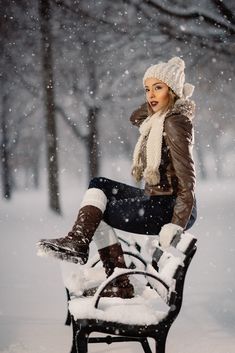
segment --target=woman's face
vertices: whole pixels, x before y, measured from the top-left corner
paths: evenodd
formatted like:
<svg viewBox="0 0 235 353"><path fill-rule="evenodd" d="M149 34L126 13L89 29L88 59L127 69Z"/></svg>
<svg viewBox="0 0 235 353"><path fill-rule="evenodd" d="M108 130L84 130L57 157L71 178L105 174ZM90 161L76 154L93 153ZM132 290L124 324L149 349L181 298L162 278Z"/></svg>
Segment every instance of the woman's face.
<svg viewBox="0 0 235 353"><path fill-rule="evenodd" d="M170 97L169 96L169 88L166 84L159 80L155 78L147 78L145 81L146 98L154 113L164 109L168 106Z"/></svg>

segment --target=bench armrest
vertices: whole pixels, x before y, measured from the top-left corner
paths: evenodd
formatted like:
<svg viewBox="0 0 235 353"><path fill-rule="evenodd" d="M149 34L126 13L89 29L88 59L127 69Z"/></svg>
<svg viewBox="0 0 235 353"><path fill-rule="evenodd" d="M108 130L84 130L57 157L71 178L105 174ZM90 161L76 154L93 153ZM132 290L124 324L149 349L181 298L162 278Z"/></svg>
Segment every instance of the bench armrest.
<svg viewBox="0 0 235 353"><path fill-rule="evenodd" d="M129 275L127 276L134 275L142 275L146 277L150 277L154 279L163 285L166 290L169 291L170 289L169 285L159 276L158 275L154 275L150 273L145 271L135 270L127 270L129 269L121 270L120 269L118 270L123 272L121 273L115 274L115 273L111 276L103 283L101 284L96 293L94 297L94 306L97 310L99 303L100 299L102 298L102 294L108 285L114 280L123 276ZM155 290L158 292L158 291L156 288Z"/></svg>

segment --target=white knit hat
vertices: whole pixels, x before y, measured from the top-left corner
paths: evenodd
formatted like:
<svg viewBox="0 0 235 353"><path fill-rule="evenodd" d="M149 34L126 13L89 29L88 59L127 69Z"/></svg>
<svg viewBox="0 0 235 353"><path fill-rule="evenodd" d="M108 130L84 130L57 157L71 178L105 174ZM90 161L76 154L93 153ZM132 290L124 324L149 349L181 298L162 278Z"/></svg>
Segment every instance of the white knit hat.
<svg viewBox="0 0 235 353"><path fill-rule="evenodd" d="M185 65L184 60L178 57L174 57L165 63L161 62L158 64L149 67L146 71L143 78L143 84L145 87L145 80L148 78L156 78L168 85L174 92L178 97L186 99L191 96L194 90L194 86L188 83L185 83L185 72L184 74Z"/></svg>

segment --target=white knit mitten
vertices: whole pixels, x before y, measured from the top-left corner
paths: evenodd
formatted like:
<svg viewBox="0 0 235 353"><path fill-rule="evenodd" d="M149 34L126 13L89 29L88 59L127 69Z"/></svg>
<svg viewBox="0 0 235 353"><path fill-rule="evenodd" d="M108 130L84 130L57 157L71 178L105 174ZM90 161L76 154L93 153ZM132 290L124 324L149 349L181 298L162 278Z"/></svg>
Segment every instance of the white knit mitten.
<svg viewBox="0 0 235 353"><path fill-rule="evenodd" d="M183 232L183 228L181 226L171 223L167 223L169 224L165 224L161 229L161 230L159 234L160 240L160 244L162 248L166 248L169 247L174 237L177 233L179 230L179 232Z"/></svg>

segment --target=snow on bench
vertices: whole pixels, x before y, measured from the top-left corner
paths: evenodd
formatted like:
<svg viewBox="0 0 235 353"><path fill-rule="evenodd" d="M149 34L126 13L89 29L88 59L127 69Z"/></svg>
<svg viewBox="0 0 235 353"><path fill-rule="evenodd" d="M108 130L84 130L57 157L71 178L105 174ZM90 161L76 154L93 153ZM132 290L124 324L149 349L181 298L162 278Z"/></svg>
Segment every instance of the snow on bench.
<svg viewBox="0 0 235 353"><path fill-rule="evenodd" d="M151 352L145 337L153 337L158 343L158 353L164 352L166 336L171 325L177 316L181 308L184 279L190 262L196 250L196 239L189 233L183 233L175 238L172 243L172 247L165 251L160 247L156 237L149 239L148 249L151 253L151 263L146 263L145 259L140 261L141 257L141 247L132 246L131 251L124 251L130 258L133 253L134 259L128 259L127 263L132 265L127 269L115 269L114 273L106 280L102 266L92 266L98 262L98 257L93 258L84 266L69 264L67 268L63 264L63 275L65 286L69 293L69 299L68 307L72 318L73 330L73 344L71 352L86 353L90 332L95 331L122 336L117 339L124 341L131 337L141 342L145 352ZM111 281L121 275L128 275L135 289L135 297L131 299L111 298L102 297L102 292ZM98 287L94 296L88 297L83 296L84 291L94 287ZM99 338L89 340L95 342L100 342ZM108 336L107 340L116 341ZM136 259L138 264L133 266Z"/></svg>

